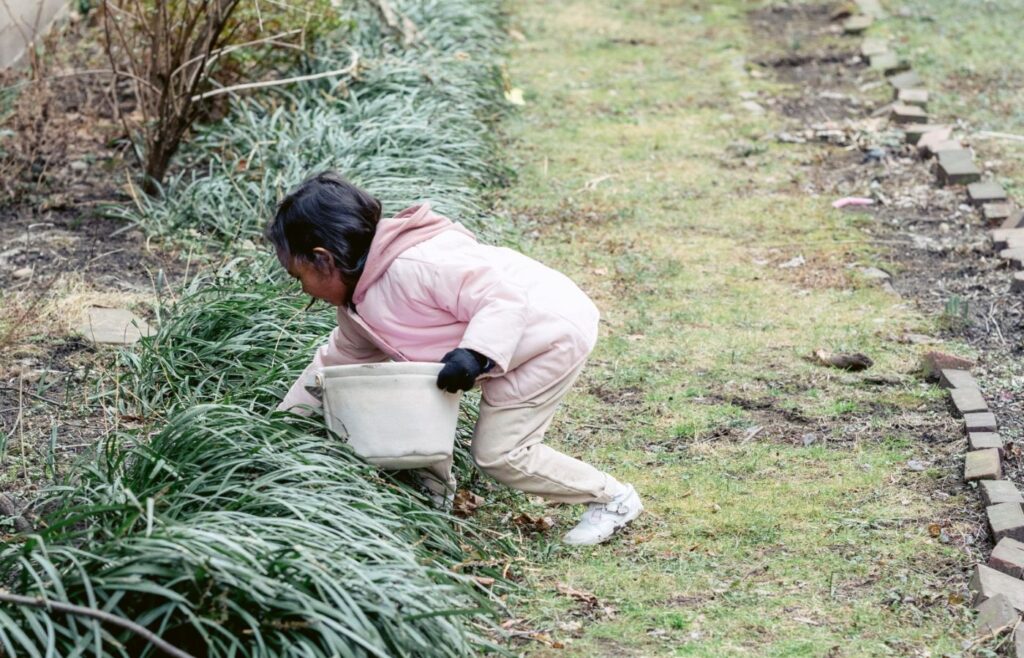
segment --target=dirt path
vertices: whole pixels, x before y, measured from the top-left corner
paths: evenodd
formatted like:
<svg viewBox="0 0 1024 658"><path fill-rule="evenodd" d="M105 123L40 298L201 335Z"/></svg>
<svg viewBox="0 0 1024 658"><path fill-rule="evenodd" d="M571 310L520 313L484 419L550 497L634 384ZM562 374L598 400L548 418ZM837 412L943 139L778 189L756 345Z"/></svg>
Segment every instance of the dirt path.
<svg viewBox="0 0 1024 658"><path fill-rule="evenodd" d="M833 179L835 157L861 158L822 143L785 144L773 136L827 113L864 114L866 109L841 96L808 104L790 79L765 64L794 48L784 15L747 14L744 2L701 5L700 10L648 1L559 5L527 0L517 3L514 25L525 37L512 58L511 79L525 90L526 105L511 129L519 179L504 203L507 212L528 222L531 254L566 271L591 293L604 313L602 339L585 376L551 435L553 441L637 484L650 511L631 532L607 547L574 552L537 538L525 546L538 567L528 573L536 593L517 608L514 628L545 633L527 651L570 655L927 655L958 651L970 633L965 574L985 543L972 494L959 483L961 435L936 389L914 376L923 338L944 345L937 320L866 274L865 267L893 267L892 234L870 217L831 210L833 195L857 182ZM876 364L860 375L822 368L803 358L820 349L869 354ZM840 63L857 43L837 44ZM560 513L562 527L572 522L576 509ZM567 594L566 585L597 598ZM829 83L857 87L855 78Z"/></svg>

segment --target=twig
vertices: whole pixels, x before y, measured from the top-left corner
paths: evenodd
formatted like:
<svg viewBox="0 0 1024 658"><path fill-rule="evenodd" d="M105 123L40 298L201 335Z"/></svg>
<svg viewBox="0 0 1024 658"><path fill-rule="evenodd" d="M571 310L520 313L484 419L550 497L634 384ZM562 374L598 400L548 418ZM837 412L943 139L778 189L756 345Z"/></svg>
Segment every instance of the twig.
<svg viewBox="0 0 1024 658"><path fill-rule="evenodd" d="M113 108L124 129L127 138L132 145L133 152L140 164L144 165L145 161L142 155L142 151L136 140L118 101L117 83L121 78L118 68L117 59L114 54L113 39L113 32L111 28L110 9L121 10L109 2L104 1L102 11L103 18L102 22L104 34L103 42L107 56L111 64L113 74L111 91ZM138 92L138 87L136 87L136 96L144 109L141 96ZM117 27L116 20L113 26Z"/></svg>
<svg viewBox="0 0 1024 658"><path fill-rule="evenodd" d="M251 41L218 49L210 53L205 66L208 66L216 61L219 57L243 48L267 42L274 42L279 38L289 37L304 32L298 28L292 30ZM190 65L204 58L199 56L190 59L179 66L171 73L171 77L177 75L181 70Z"/></svg>
<svg viewBox="0 0 1024 658"><path fill-rule="evenodd" d="M23 376L19 376L19 385L18 390L19 396L18 400L19 408L19 412L18 416L19 422L18 426L19 432L19 440L22 464L22 473L24 478L31 484L31 479L27 470L27 459L25 450L24 427L23 402Z"/></svg>
<svg viewBox="0 0 1024 658"><path fill-rule="evenodd" d="M353 62L347 67L330 71L276 80L271 80L239 84L210 91L192 97L191 101L195 102L226 93L243 90L276 86L319 79L334 76L352 74L357 70L359 62L359 54L353 50Z"/></svg>
<svg viewBox="0 0 1024 658"><path fill-rule="evenodd" d="M108 623L120 626L139 635L160 650L174 658L197 658L192 654L188 653L170 644L146 628L134 622L98 609L85 607L63 602L48 600L41 597L32 597L12 594L0 588L0 601L19 605L35 607L93 618Z"/></svg>
<svg viewBox="0 0 1024 658"><path fill-rule="evenodd" d="M5 390L13 392L18 391L20 395L27 395L33 398L50 404L56 406L61 406L59 402L52 400L28 391L21 391L18 389L13 387L0 385L0 390Z"/></svg>
<svg viewBox="0 0 1024 658"><path fill-rule="evenodd" d="M53 74L37 80L28 80L11 85L10 88L15 88L26 85L35 83L48 82L65 78L98 75L124 76L129 78L136 79L146 85L153 87L151 83L138 78L129 72L112 69L83 69L81 70L75 70L63 73Z"/></svg>
<svg viewBox="0 0 1024 658"><path fill-rule="evenodd" d="M979 131L972 136L983 138L1000 139L1024 142L1024 135L1019 135L1010 133L990 131Z"/></svg>
<svg viewBox="0 0 1024 658"><path fill-rule="evenodd" d="M33 40L20 24L19 19L10 6L7 0L0 0L0 4L2 4L11 22L10 24L18 31L24 43L27 50L32 44Z"/></svg>
<svg viewBox="0 0 1024 658"><path fill-rule="evenodd" d="M117 253L125 251L125 248L118 248L104 253L94 257L87 261L85 265L86 267L90 265L94 262L98 260Z"/></svg>
<svg viewBox="0 0 1024 658"><path fill-rule="evenodd" d="M995 311L995 305L994 303L990 305L990 309L988 314L988 318L991 318L994 326L996 330L997 335L1001 343L1005 345L1006 341L1001 331L999 324L994 315Z"/></svg>

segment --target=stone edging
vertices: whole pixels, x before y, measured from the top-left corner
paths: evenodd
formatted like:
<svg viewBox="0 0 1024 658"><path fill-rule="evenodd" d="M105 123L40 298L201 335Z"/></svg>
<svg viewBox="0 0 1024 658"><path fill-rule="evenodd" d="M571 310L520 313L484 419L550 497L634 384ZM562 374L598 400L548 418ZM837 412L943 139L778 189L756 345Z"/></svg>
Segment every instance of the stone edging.
<svg viewBox="0 0 1024 658"><path fill-rule="evenodd" d="M955 415L962 418L968 445L964 465L964 480L977 484L995 546L987 563L975 565L970 585L974 596L973 605L978 612L977 627L984 635L996 635L1013 628L1013 655L1024 658L1024 624L1020 624L1024 603L1024 497L1012 481L1004 478L1002 463L1004 448L997 421L970 370L971 362L939 353L931 353L925 357L925 371L947 388ZM999 225L991 234L994 250L1015 270L1010 288L1014 292L1024 292L1024 218L1024 212L1009 200L1003 188L993 180L982 181L982 172L975 163L973 151L953 136L954 125L930 123L927 108L929 94L918 74L892 51L885 40L864 38L860 51L871 67L884 75L893 89L894 99L887 111L891 121L904 129L907 143L916 146L922 159L933 159L938 186L966 185L966 201L979 210L989 227ZM878 0L855 0L859 12L847 18L842 26L844 34L861 35L877 20L886 16Z"/></svg>
<svg viewBox="0 0 1024 658"><path fill-rule="evenodd" d="M954 124L930 123L927 108L929 93L922 80L909 64L890 51L888 43L882 39L864 38L860 51L871 67L884 75L894 90L894 99L887 112L892 122L904 128L907 143L915 146L923 159L935 159L934 167L938 186L966 185L966 201L979 210L987 225L996 228L990 232L995 252L1015 270L1010 288L1014 292L1024 292L1024 211L1010 199L1000 184L992 180L982 180L983 173L975 163L973 150L954 137ZM861 12L846 19L842 28L845 34L862 34L878 18L886 16L876 0L856 0Z"/></svg>

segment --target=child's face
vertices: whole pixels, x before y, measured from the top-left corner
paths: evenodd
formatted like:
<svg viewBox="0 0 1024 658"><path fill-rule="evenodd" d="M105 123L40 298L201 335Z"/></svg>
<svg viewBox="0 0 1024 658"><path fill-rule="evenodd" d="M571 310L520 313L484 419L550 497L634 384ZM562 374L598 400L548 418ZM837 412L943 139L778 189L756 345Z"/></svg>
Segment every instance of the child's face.
<svg viewBox="0 0 1024 658"><path fill-rule="evenodd" d="M322 249L316 248L315 253L321 252L322 264L318 265L300 258L294 258L288 259L279 253L278 258L290 274L301 282L301 286L304 293L335 306L341 306L345 304L349 295L348 287L342 279L329 253Z"/></svg>

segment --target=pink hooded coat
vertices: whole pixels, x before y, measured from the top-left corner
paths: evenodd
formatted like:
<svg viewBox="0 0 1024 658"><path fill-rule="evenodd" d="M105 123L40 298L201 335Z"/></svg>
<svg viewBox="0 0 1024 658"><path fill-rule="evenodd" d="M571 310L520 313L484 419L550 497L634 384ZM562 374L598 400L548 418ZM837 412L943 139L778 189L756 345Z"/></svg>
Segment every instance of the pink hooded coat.
<svg viewBox="0 0 1024 658"><path fill-rule="evenodd" d="M597 339L599 312L591 300L569 278L514 250L480 244L468 229L432 211L428 202L379 221L364 270L354 290L351 307L338 307L338 325L285 397L281 410L304 404L316 407L321 403L303 388L312 376L325 366L393 360L435 362L457 347L475 350L491 359L496 366L480 379L484 398L491 406L504 406L527 400L545 391L586 359Z"/></svg>

